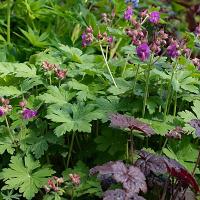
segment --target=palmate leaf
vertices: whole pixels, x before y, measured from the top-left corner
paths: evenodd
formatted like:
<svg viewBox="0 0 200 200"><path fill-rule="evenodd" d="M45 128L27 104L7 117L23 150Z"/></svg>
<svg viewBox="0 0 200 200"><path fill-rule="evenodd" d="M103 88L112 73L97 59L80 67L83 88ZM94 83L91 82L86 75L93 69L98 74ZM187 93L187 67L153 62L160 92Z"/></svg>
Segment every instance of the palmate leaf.
<svg viewBox="0 0 200 200"><path fill-rule="evenodd" d="M0 154L2 154L6 151L10 154L12 155L14 153L15 149L15 145L14 145L12 140L9 136L8 131L7 133L7 128L5 126L1 126L0 129Z"/></svg>
<svg viewBox="0 0 200 200"><path fill-rule="evenodd" d="M37 77L36 73L36 69L33 65L29 66L27 64L23 63L16 63L4 62L0 62L0 77L4 77L8 75L14 75L15 77L19 77L30 78Z"/></svg>
<svg viewBox="0 0 200 200"><path fill-rule="evenodd" d="M87 85L80 83L74 79L71 80L73 81L69 81L68 84L69 87L75 89L73 90L77 90L80 91L76 93L77 97L77 99L81 101L85 101L87 99L95 99L94 93L93 95L90 89Z"/></svg>
<svg viewBox="0 0 200 200"><path fill-rule="evenodd" d="M26 92L34 87L38 85L41 85L42 84L42 80L38 77L34 77L36 78L28 78L24 80L21 84L21 88L22 92Z"/></svg>
<svg viewBox="0 0 200 200"><path fill-rule="evenodd" d="M12 96L19 96L21 93L20 89L19 91L15 86L0 86L0 96L7 96L5 97Z"/></svg>
<svg viewBox="0 0 200 200"><path fill-rule="evenodd" d="M19 193L14 193L14 191L13 190L9 190L9 192L7 189L6 194L4 193L6 192L1 192L1 194L4 200L20 200L20 199L22 195L18 194Z"/></svg>
<svg viewBox="0 0 200 200"><path fill-rule="evenodd" d="M181 118L183 118L184 122L186 123L184 129L185 130L191 132L195 132L195 129L190 126L189 122L194 119L200 119L200 102L199 100L195 100L193 103L193 106L191 107L192 109L192 111L190 111L186 110L178 113Z"/></svg>
<svg viewBox="0 0 200 200"><path fill-rule="evenodd" d="M23 193L23 197L27 199L32 199L39 190L46 182L49 176L50 177L55 172L49 168L45 167L46 168L41 168L39 161L34 161L30 155L28 155L24 158L24 162L23 159L18 155L16 156L11 157L11 163L9 164L9 168L3 169L3 170L0 175L1 175L1 180L2 178L5 182L6 186L3 187L3 189L14 189L12 188L19 189L19 193Z"/></svg>
<svg viewBox="0 0 200 200"><path fill-rule="evenodd" d="M102 118L102 114L97 108L96 110L96 106L92 104L88 104L86 105L82 103L78 103L80 104L69 104L61 106L57 105L53 105L48 108L48 114L46 118L51 120L51 121L59 123L63 123L55 129L55 133L57 136L61 136L67 132L73 131L86 132L91 132L91 126L90 122L93 120L101 119Z"/></svg>
<svg viewBox="0 0 200 200"><path fill-rule="evenodd" d="M39 99L43 101L48 104L56 104L61 105L65 104L71 100L74 96L74 93L70 93L67 91L62 87L59 88L55 86L49 86L48 89L47 93L45 93L39 96Z"/></svg>

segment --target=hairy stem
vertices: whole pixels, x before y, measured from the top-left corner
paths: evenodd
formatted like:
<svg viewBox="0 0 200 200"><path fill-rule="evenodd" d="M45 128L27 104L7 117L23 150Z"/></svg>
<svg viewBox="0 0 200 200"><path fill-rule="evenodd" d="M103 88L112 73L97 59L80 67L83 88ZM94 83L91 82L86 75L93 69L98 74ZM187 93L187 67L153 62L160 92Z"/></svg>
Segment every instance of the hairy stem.
<svg viewBox="0 0 200 200"><path fill-rule="evenodd" d="M122 77L124 77L124 74L127 66L128 60L130 55L128 53L127 58L122 72Z"/></svg>
<svg viewBox="0 0 200 200"><path fill-rule="evenodd" d="M131 130L130 138L130 142L131 146L130 144L131 148L131 161L133 164L134 158L134 142L133 137L133 133Z"/></svg>
<svg viewBox="0 0 200 200"><path fill-rule="evenodd" d="M72 135L72 139L71 140L69 152L67 161L67 165L66 165L68 169L69 165L69 164L71 156L74 143L75 136L75 132L73 132Z"/></svg>
<svg viewBox="0 0 200 200"><path fill-rule="evenodd" d="M137 82L138 76L140 65L138 63L136 70L135 79L133 85L133 94L135 91L136 84Z"/></svg>
<svg viewBox="0 0 200 200"><path fill-rule="evenodd" d="M6 114L5 117L6 124L10 138L11 138L12 142L14 142L14 138L11 131L8 121Z"/></svg>
<svg viewBox="0 0 200 200"><path fill-rule="evenodd" d="M194 175L197 168L200 162L200 149L199 151L198 158L197 158L194 168L192 172L192 175Z"/></svg>
<svg viewBox="0 0 200 200"><path fill-rule="evenodd" d="M177 92L175 92L175 96L174 99L175 97L174 102L174 106L173 117L177 116L176 115L177 105Z"/></svg>
<svg viewBox="0 0 200 200"><path fill-rule="evenodd" d="M10 44L10 24L11 10L11 0L7 0L7 43Z"/></svg>
<svg viewBox="0 0 200 200"><path fill-rule="evenodd" d="M167 192L168 186L169 184L170 178L169 176L165 183L163 193L162 195L161 200L165 200L165 199Z"/></svg>
<svg viewBox="0 0 200 200"><path fill-rule="evenodd" d="M146 116L145 115L145 112L146 108L147 100L149 89L149 83L150 75L151 67L151 63L153 59L153 56L152 56L148 65L147 74L145 88L144 97L143 102L142 117Z"/></svg>
<svg viewBox="0 0 200 200"><path fill-rule="evenodd" d="M117 85L115 81L109 66L105 55L101 44L100 43L100 47L102 55L104 59L105 65L106 63L106 66L110 75L114 85L115 85L116 88L117 86Z"/></svg>
<svg viewBox="0 0 200 200"><path fill-rule="evenodd" d="M176 68L178 61L176 61L175 65L174 65L170 80L168 83L167 96L165 107L164 112L164 119L163 117L164 121L166 121L166 119L169 103L172 90L171 86L172 82L176 69Z"/></svg>

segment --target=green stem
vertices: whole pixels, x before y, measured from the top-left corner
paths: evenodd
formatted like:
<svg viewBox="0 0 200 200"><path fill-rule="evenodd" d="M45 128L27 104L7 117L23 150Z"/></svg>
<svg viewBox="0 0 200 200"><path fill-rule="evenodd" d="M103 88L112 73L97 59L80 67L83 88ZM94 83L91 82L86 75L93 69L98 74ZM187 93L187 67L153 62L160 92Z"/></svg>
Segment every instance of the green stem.
<svg viewBox="0 0 200 200"><path fill-rule="evenodd" d="M173 68L172 75L171 73L171 78L168 84L167 98L165 106L164 115L164 121L166 121L166 119L169 103L172 90L171 86L172 82L176 69L177 63L178 63L176 60L175 66Z"/></svg>
<svg viewBox="0 0 200 200"><path fill-rule="evenodd" d="M163 87L163 81L161 79L160 92L160 96L162 99ZM162 110L162 106L160 104L159 109L160 114Z"/></svg>
<svg viewBox="0 0 200 200"><path fill-rule="evenodd" d="M174 105L173 117L177 116L176 115L177 105L177 92L175 92L175 96Z"/></svg>
<svg viewBox="0 0 200 200"><path fill-rule="evenodd" d="M149 89L149 83L150 75L151 67L151 63L153 59L153 54L152 56L149 63L147 71L147 76L146 80L145 91L144 95L143 104L142 117L144 117L145 116L145 112L146 108L147 100Z"/></svg>
<svg viewBox="0 0 200 200"><path fill-rule="evenodd" d="M101 44L100 45L101 52L105 62L107 68L113 82L115 86L116 88L117 86L117 85L115 81L109 66L106 58Z"/></svg>
<svg viewBox="0 0 200 200"><path fill-rule="evenodd" d="M128 60L130 55L128 53L127 58L123 69L122 76L123 78L124 76L124 74L127 66Z"/></svg>
<svg viewBox="0 0 200 200"><path fill-rule="evenodd" d="M69 166L69 164L71 156L74 143L75 135L75 131L74 133L73 131L72 136L69 152L67 162L67 169Z"/></svg>
<svg viewBox="0 0 200 200"><path fill-rule="evenodd" d="M127 162L129 159L129 139L127 138L126 151Z"/></svg>
<svg viewBox="0 0 200 200"><path fill-rule="evenodd" d="M136 71L135 78L133 85L133 94L135 91L135 89L138 77L140 65L138 63Z"/></svg>
<svg viewBox="0 0 200 200"><path fill-rule="evenodd" d="M168 138L166 138L164 143L161 149L161 150L160 154L162 154L163 149L166 147L168 140Z"/></svg>
<svg viewBox="0 0 200 200"><path fill-rule="evenodd" d="M13 143L15 141L13 135L12 135L10 127L8 121L7 116L5 114L5 119L8 131L10 137Z"/></svg>
<svg viewBox="0 0 200 200"><path fill-rule="evenodd" d="M10 44L10 24L11 10L11 0L7 0L7 43Z"/></svg>
<svg viewBox="0 0 200 200"><path fill-rule="evenodd" d="M199 152L198 157L193 170L192 173L192 175L194 175L197 168L200 162L200 149Z"/></svg>
<svg viewBox="0 0 200 200"><path fill-rule="evenodd" d="M133 164L134 158L134 142L133 137L133 133L132 130L130 136L131 150L131 161Z"/></svg>

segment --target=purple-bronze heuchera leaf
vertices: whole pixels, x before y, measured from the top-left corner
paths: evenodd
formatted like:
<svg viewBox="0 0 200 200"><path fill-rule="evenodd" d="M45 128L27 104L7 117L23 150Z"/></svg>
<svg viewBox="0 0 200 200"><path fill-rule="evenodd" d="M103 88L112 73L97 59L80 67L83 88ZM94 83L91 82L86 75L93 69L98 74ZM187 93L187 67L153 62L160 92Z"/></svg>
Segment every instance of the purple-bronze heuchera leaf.
<svg viewBox="0 0 200 200"><path fill-rule="evenodd" d="M116 182L121 183L122 183L123 187L126 191L127 193L131 194L138 193L141 191L145 193L147 190L146 179L144 175L138 167L132 166L127 166L121 161L118 161L114 162L109 162L101 166L97 166L91 169L90 172L91 175L97 174L105 177L106 174L108 174L108 178L113 178Z"/></svg>
<svg viewBox="0 0 200 200"><path fill-rule="evenodd" d="M109 162L104 164L100 166L95 166L95 167L90 169L90 175L94 175L98 174L103 175L109 174L113 174L113 169L112 167L115 162L111 161Z"/></svg>
<svg viewBox="0 0 200 200"><path fill-rule="evenodd" d="M196 129L196 133L197 137L200 137L200 119L192 119L189 123L192 127Z"/></svg>
<svg viewBox="0 0 200 200"><path fill-rule="evenodd" d="M125 167L124 163L120 162L116 162L113 166L113 169L114 173L113 177L116 181L121 183L123 184L123 188L130 193L138 193L141 191L145 193L147 190L146 179L144 175L138 167L130 166Z"/></svg>
<svg viewBox="0 0 200 200"><path fill-rule="evenodd" d="M170 158L166 159L165 158L165 162L167 167L168 172L171 176L175 177L179 180L180 180L183 185L188 185L189 187L189 185L197 192L199 192L200 190L198 189L200 189L198 184L192 174L189 173L181 164L176 161L172 159L168 159Z"/></svg>
<svg viewBox="0 0 200 200"><path fill-rule="evenodd" d="M165 157L160 156L149 153L143 150L142 149L139 153L140 158L135 162L135 166L139 167L142 172L147 176L152 172L158 174L163 174L167 172L167 168L165 162L164 163Z"/></svg>
<svg viewBox="0 0 200 200"><path fill-rule="evenodd" d="M142 198L144 197L137 195L139 194L131 194L129 197L129 194L124 190L120 189L116 189L114 190L107 190L103 195L104 199L103 197L103 200L145 200L145 198Z"/></svg>
<svg viewBox="0 0 200 200"><path fill-rule="evenodd" d="M108 190L104 193L103 198L103 200L126 200L126 192L124 190L120 189L116 189L114 190Z"/></svg>
<svg viewBox="0 0 200 200"><path fill-rule="evenodd" d="M133 117L128 116L119 114L112 114L110 117L111 122L111 126L113 127L120 128L127 128L131 130L131 131L135 130L139 131L143 133L147 136L151 136L151 135L155 134L155 132L149 125L138 120Z"/></svg>

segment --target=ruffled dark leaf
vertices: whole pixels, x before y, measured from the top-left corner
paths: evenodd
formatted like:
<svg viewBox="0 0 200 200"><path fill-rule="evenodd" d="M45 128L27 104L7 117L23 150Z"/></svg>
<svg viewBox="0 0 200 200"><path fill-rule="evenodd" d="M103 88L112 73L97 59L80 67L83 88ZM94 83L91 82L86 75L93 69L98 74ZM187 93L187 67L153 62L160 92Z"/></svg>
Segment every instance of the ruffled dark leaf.
<svg viewBox="0 0 200 200"><path fill-rule="evenodd" d="M167 172L167 168L165 162L165 157L152 154L147 152L143 150L142 149L139 153L140 158L136 161L135 166L139 167L142 172L147 176L152 172L156 174L163 174Z"/></svg>
<svg viewBox="0 0 200 200"><path fill-rule="evenodd" d="M138 195L139 194L135 194L129 199L132 200L147 200L143 197Z"/></svg>
<svg viewBox="0 0 200 200"><path fill-rule="evenodd" d="M120 189L117 189L113 190L107 190L103 195L103 200L126 200L126 192L124 190Z"/></svg>
<svg viewBox="0 0 200 200"><path fill-rule="evenodd" d="M122 128L127 128L131 130L135 130L139 131L143 133L147 136L151 136L151 135L155 134L155 132L149 125L138 120L133 117L128 116L119 114L112 114L110 118L111 122L111 126L113 127Z"/></svg>
<svg viewBox="0 0 200 200"><path fill-rule="evenodd" d="M115 162L111 161L109 162L104 164L100 166L95 166L95 167L90 169L90 175L94 175L99 174L104 175L113 174L113 169L112 167Z"/></svg>
<svg viewBox="0 0 200 200"><path fill-rule="evenodd" d="M153 173L151 173L147 176L146 177L146 181L149 189L150 188L154 188L156 186L161 187L159 188L163 188L164 187L166 182L168 178L167 176L163 175L159 174L161 175L157 175Z"/></svg>
<svg viewBox="0 0 200 200"><path fill-rule="evenodd" d="M117 161L115 162L109 162L101 166L97 166L93 168L90 170L90 174L98 174L98 176L100 179L104 179L113 180L109 178L113 178L116 182L121 183L122 183L124 190L125 188L127 192L132 193L139 193L140 191L145 192L147 191L146 179L144 175L138 167L131 166L127 166L121 161Z"/></svg>
<svg viewBox="0 0 200 200"><path fill-rule="evenodd" d="M176 128L170 131L165 135L166 137L180 140L182 137L183 132L184 134L184 129L183 131L182 127L177 126Z"/></svg>
<svg viewBox="0 0 200 200"><path fill-rule="evenodd" d="M126 167L123 162L116 162L113 166L114 175L113 176L116 181L121 183L123 184L123 188L127 190L127 191L131 191L131 193L138 193L143 190L144 194L147 190L146 179L144 175L138 167L130 166Z"/></svg>
<svg viewBox="0 0 200 200"><path fill-rule="evenodd" d="M189 122L189 123L192 127L196 129L196 133L197 137L200 137L200 119L194 119Z"/></svg>
<svg viewBox="0 0 200 200"><path fill-rule="evenodd" d="M103 191L106 191L112 184L116 184L117 183L115 179L113 178L112 174L102 174L104 175L99 174L97 177L101 182L101 186Z"/></svg>
<svg viewBox="0 0 200 200"><path fill-rule="evenodd" d="M198 184L195 179L187 170L187 169L184 168L181 164L176 161L172 159L165 159L165 161L167 168L168 172L171 176L175 177L180 180L182 184L186 185L190 186L189 185L197 192L199 192L199 188Z"/></svg>

